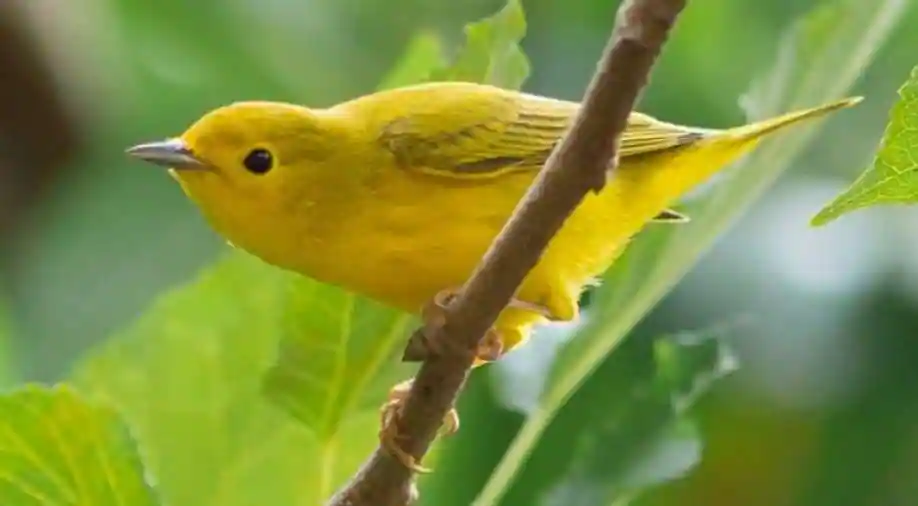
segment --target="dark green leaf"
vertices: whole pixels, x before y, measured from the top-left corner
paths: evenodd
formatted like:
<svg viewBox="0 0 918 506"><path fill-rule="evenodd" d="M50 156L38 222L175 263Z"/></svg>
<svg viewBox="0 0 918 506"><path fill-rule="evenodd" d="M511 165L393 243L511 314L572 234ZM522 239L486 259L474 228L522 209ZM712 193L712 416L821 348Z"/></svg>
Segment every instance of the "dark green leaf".
<svg viewBox="0 0 918 506"><path fill-rule="evenodd" d="M618 363L619 368L627 368L635 373L621 378L621 384L606 387L623 394L597 412L588 425L578 436L574 460L570 472L546 495L545 506L567 506L607 504L628 500L647 488L684 475L700 461L702 442L697 430L688 415L690 408L716 381L737 369L737 360L720 332L684 333L658 340L655 344L653 364L637 368L634 363L635 357L622 355L619 361L628 360L633 363Z"/></svg>

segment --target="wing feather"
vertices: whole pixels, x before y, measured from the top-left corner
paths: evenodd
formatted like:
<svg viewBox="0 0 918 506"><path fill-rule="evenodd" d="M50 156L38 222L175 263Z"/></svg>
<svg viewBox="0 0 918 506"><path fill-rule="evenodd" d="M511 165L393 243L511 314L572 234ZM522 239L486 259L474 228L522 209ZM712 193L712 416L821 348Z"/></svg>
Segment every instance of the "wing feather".
<svg viewBox="0 0 918 506"><path fill-rule="evenodd" d="M383 125L380 140L406 169L465 179L493 178L510 172L539 170L569 126L579 107L577 103L500 90L479 88L470 88L470 93L440 94L437 101L418 100L408 112ZM703 137L705 132L659 121L644 114L632 113L626 130L622 135L619 153L621 157L636 156L686 145Z"/></svg>

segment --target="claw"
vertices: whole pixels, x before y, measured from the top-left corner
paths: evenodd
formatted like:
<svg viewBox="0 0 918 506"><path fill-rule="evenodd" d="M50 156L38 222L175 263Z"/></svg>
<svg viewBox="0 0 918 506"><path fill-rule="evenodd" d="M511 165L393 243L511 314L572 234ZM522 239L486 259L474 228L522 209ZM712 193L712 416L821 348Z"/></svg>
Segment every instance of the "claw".
<svg viewBox="0 0 918 506"><path fill-rule="evenodd" d="M499 332L492 328L486 334L477 348L476 357L479 361L492 362L498 360L503 354L504 349L503 340Z"/></svg>
<svg viewBox="0 0 918 506"><path fill-rule="evenodd" d="M423 474L433 472L430 468L423 467L413 456L401 448L397 441L401 437L398 428L398 420L404 403L413 380L408 380L394 386L390 391L388 400L381 408L381 428L379 434L380 443L388 452L407 468L419 474ZM444 418L443 425L440 430L441 435L448 436L457 432L459 428L459 418L456 409L451 409Z"/></svg>

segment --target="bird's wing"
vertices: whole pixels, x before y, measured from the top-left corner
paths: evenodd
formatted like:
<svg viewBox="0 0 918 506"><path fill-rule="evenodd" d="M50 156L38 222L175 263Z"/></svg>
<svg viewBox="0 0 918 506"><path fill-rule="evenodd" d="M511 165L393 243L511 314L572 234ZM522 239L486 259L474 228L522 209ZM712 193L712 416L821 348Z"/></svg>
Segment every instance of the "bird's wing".
<svg viewBox="0 0 918 506"><path fill-rule="evenodd" d="M575 103L522 94L482 95L468 97L450 98L434 102L422 102L410 112L385 123L380 134L380 141L405 169L464 180L489 179L511 172L539 170L556 144L570 125L579 105ZM622 158L674 148L691 143L703 136L703 132L659 121L647 115L632 113L626 130L622 135L619 153Z"/></svg>

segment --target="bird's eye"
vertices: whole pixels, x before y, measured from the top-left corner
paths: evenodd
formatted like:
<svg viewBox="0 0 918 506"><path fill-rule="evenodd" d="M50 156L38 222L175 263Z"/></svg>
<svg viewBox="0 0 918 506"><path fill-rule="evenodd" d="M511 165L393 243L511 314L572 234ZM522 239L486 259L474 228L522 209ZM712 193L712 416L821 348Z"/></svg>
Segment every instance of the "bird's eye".
<svg viewBox="0 0 918 506"><path fill-rule="evenodd" d="M271 170L273 166L273 158L270 152L261 148L256 148L249 152L243 161L245 168L249 171L256 174L264 174Z"/></svg>

